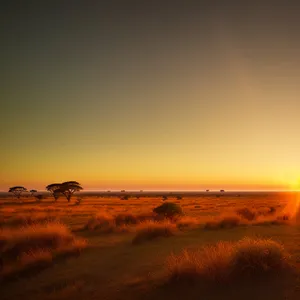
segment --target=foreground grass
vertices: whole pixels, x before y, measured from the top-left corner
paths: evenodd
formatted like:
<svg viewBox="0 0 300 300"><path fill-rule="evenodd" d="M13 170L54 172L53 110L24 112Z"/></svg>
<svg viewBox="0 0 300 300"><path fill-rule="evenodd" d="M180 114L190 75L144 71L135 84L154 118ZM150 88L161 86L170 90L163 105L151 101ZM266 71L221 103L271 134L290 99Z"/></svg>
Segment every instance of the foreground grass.
<svg viewBox="0 0 300 300"><path fill-rule="evenodd" d="M245 238L237 242L219 242L213 246L207 246L200 250L192 251L184 250L180 255L170 255L167 260L167 266L170 276L170 280L178 282L195 281L215 283L237 281L241 279L246 279L251 280L255 279L259 276L263 276L276 273L282 274L291 267L290 258L282 245L270 239L263 239Z"/></svg>
<svg viewBox="0 0 300 300"><path fill-rule="evenodd" d="M184 207L185 217L180 221L173 222L178 229L185 228L195 228L169 238L159 238L152 242L141 243L138 247L131 245L135 232L129 232L120 234L114 230L107 234L101 234L101 227L92 231L88 230L80 231L75 234L87 238L90 246L87 251L83 251L81 255L73 259L58 261L54 259L56 265L38 273L38 276L21 277L16 281L11 281L1 284L1 299L82 299L165 299L204 299L208 300L225 299L271 299L275 300L290 299L299 299L299 293L294 297L285 297L283 290L290 294L293 288L293 282L289 287L282 289L279 284L272 282L268 289L269 293L264 298L260 293L259 284L255 284L251 279L248 283L248 290L242 290L238 296L221 292L218 296L213 292L219 289L213 289L206 293L202 290L192 291L190 284L186 290L171 283L171 289L165 289L160 293L157 288L166 281L166 274L164 269L165 259L172 253L180 254L183 249L196 250L200 247L217 243L222 240L232 243L246 236L252 236L258 234L264 237L272 237L276 240L283 242L287 250L292 253L294 262L298 259L300 235L296 227L290 226L236 226L230 229L224 228L215 231L203 230L203 221L208 216L217 216L224 213L227 208L234 208L242 207L251 200L247 198L229 199L224 196L220 198L185 199L178 203ZM78 206L69 205L63 201L53 204L59 210L57 214L71 228L83 227L93 215L102 212L115 217L119 214L123 215L118 226L122 227L122 222L128 222L127 213L136 216L148 212L161 203L161 199L131 199L127 201L120 201L113 199L92 199L86 199ZM22 213L23 209L31 209L31 204L11 205L12 209L7 208L6 215L10 214L14 215ZM253 201L258 210L260 206L268 207L272 205L276 206L276 199L260 199ZM35 251L35 256L47 257L47 251ZM24 255L23 260L30 260L33 255L28 251L29 256ZM130 223L127 227L135 229L140 225ZM50 202L38 204L42 211L43 205L48 207ZM250 291L256 291L256 297L250 295ZM239 288L238 284L233 284L235 290ZM56 252L50 249L50 254ZM265 282L260 285L264 288Z"/></svg>
<svg viewBox="0 0 300 300"><path fill-rule="evenodd" d="M0 275L2 279L17 275L34 268L43 267L52 264L53 259L59 256L79 253L82 249L86 247L86 241L75 237L66 226L60 223L54 222L53 223L37 224L29 226L25 226L17 229L4 229L0 231L0 249L2 268Z"/></svg>

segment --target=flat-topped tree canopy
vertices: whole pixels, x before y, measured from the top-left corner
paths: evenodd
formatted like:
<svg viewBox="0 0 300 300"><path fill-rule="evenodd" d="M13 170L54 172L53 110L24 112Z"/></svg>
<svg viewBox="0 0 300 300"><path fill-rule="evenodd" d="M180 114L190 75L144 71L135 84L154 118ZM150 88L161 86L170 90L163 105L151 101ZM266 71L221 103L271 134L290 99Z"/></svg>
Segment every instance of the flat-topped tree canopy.
<svg viewBox="0 0 300 300"><path fill-rule="evenodd" d="M60 188L61 183L54 183L46 186L46 190L50 191L51 192L55 191L56 189Z"/></svg>
<svg viewBox="0 0 300 300"><path fill-rule="evenodd" d="M22 192L26 192L28 190L24 187L22 186L15 186L8 189L10 190L7 192L10 192L14 194L18 199L21 197Z"/></svg>
<svg viewBox="0 0 300 300"><path fill-rule="evenodd" d="M53 196L56 202L58 199L60 194L61 193L57 191L60 189L61 183L53 183L51 184L50 184L46 186L46 190L50 192Z"/></svg>
<svg viewBox="0 0 300 300"><path fill-rule="evenodd" d="M81 184L76 181L65 181L67 182L63 182L62 185L67 184L73 185L72 184L80 186L80 185Z"/></svg>
<svg viewBox="0 0 300 300"><path fill-rule="evenodd" d="M61 193L63 195L68 199L66 200L70 201L73 194L83 189L78 181L66 181L66 182L60 183L54 183L47 186L46 189L51 192L55 199L56 201Z"/></svg>
<svg viewBox="0 0 300 300"><path fill-rule="evenodd" d="M59 191L66 197L68 201L70 201L72 196L74 193L79 191L83 189L79 183L75 181L66 181L68 182L63 182L60 186Z"/></svg>

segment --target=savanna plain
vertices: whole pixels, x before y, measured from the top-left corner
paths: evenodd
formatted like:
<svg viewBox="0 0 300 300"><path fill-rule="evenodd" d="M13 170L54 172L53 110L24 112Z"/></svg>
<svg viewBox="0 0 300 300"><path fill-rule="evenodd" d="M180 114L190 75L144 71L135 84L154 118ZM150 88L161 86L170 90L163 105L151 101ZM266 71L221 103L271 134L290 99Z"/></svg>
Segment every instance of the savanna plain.
<svg viewBox="0 0 300 300"><path fill-rule="evenodd" d="M16 200L11 194L0 197L0 299L186 299L300 299L300 225L298 207L300 196L299 192L226 192L188 193L159 195L154 193L148 194L140 192L135 194L79 193L69 202L60 197L56 202L48 193L41 200L29 195Z"/></svg>

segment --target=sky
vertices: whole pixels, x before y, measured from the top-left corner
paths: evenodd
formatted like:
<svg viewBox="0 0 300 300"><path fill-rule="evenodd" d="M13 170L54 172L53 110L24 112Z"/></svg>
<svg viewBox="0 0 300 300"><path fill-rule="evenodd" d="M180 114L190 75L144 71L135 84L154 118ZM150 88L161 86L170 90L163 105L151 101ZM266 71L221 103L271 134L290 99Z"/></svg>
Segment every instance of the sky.
<svg viewBox="0 0 300 300"><path fill-rule="evenodd" d="M198 1L197 5L184 1L79 1L39 3L21 1L4 5L1 14L1 34L3 47L1 51L2 79L0 115L0 190L6 191L12 185L22 185L28 188L44 189L47 184L71 180L79 181L85 189L178 190L226 189L231 190L275 190L295 188L300 177L300 141L299 137L300 47L300 5L295 1L267 1L256 1Z"/></svg>

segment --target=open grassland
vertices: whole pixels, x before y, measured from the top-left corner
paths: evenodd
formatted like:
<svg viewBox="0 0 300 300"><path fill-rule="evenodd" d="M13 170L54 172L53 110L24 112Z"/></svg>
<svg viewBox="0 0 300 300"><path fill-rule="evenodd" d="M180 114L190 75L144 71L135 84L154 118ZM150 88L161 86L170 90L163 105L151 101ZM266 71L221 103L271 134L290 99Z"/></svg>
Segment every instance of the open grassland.
<svg viewBox="0 0 300 300"><path fill-rule="evenodd" d="M198 196L182 195L182 200L172 195L165 201L156 196L131 196L127 201L115 196L81 196L82 201L77 206L74 200L70 204L64 199L59 199L56 203L49 197L39 202L30 197L17 201L10 197L0 199L0 227L1 277L0 287L1 299L185 299L300 299L300 266L300 225L295 214L296 205L299 195L295 193L231 193L217 194L209 193ZM168 219L154 213L152 209L166 202L173 202L181 206L184 214Z"/></svg>

